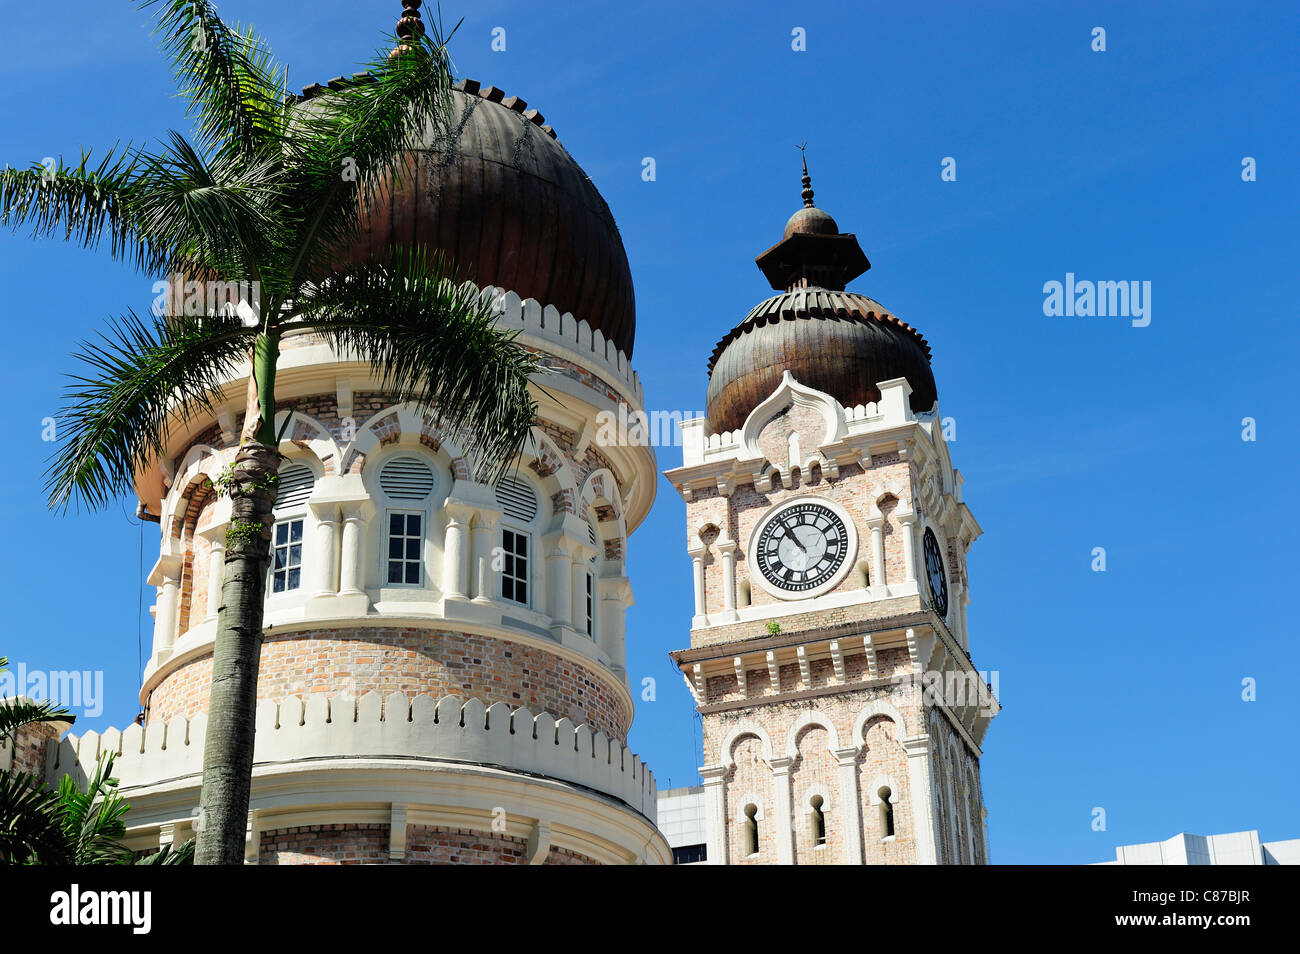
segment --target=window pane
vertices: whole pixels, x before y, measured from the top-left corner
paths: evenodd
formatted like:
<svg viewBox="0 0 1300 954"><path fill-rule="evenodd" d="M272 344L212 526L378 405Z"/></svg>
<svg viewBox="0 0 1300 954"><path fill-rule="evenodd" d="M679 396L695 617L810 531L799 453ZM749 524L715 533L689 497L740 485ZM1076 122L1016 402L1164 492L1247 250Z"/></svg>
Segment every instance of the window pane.
<svg viewBox="0 0 1300 954"><path fill-rule="evenodd" d="M301 544L295 544L289 548L289 564L292 566L301 566Z"/></svg>
<svg viewBox="0 0 1300 954"><path fill-rule="evenodd" d="M393 535L401 535L403 530L404 523L402 514L390 514L390 522L389 533Z"/></svg>
<svg viewBox="0 0 1300 954"><path fill-rule="evenodd" d="M420 568L418 563L408 563L406 566L406 583L411 584L418 584L420 581Z"/></svg>
<svg viewBox="0 0 1300 954"><path fill-rule="evenodd" d="M402 583L402 564L397 561L390 561L388 568L388 582L393 583Z"/></svg>
<svg viewBox="0 0 1300 954"><path fill-rule="evenodd" d="M303 521L297 520L289 524L291 542L297 542L301 541L303 533Z"/></svg>
<svg viewBox="0 0 1300 954"><path fill-rule="evenodd" d="M274 570L281 570L285 567L286 559L286 549L277 547L274 552Z"/></svg>
<svg viewBox="0 0 1300 954"><path fill-rule="evenodd" d="M284 589L284 573L276 573L273 577L273 592L282 592Z"/></svg>
<svg viewBox="0 0 1300 954"><path fill-rule="evenodd" d="M300 585L300 570L295 568L288 571L288 589L297 589Z"/></svg>
<svg viewBox="0 0 1300 954"><path fill-rule="evenodd" d="M388 554L390 559L400 559L403 551L403 540L399 537L394 537L389 540Z"/></svg>
<svg viewBox="0 0 1300 954"><path fill-rule="evenodd" d="M408 560L417 561L420 559L420 539L408 539L406 542L406 557Z"/></svg>
<svg viewBox="0 0 1300 954"><path fill-rule="evenodd" d="M526 604L528 600L527 591L527 584L523 581L517 581L515 589L515 600L522 604Z"/></svg>
<svg viewBox="0 0 1300 954"><path fill-rule="evenodd" d="M416 536L420 535L421 519L420 515L414 514L409 514L406 518L406 532L408 536Z"/></svg>
<svg viewBox="0 0 1300 954"><path fill-rule="evenodd" d="M276 544L282 544L288 541L288 525L281 523L275 527L276 537Z"/></svg>

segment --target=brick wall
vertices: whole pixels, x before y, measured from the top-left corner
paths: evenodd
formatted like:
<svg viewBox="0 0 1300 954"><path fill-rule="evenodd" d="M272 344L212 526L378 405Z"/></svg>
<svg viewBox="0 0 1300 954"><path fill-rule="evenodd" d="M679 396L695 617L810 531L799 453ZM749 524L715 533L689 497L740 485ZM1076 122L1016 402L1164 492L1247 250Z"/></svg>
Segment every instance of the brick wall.
<svg viewBox="0 0 1300 954"><path fill-rule="evenodd" d="M590 725L625 742L632 714L597 670L539 649L486 636L430 629L396 628L324 629L274 635L263 641L258 686L258 701L322 692L360 696L368 691L422 693L479 698L489 705L498 701ZM177 716L190 717L207 709L211 672L211 655L193 660L165 678L151 694L149 719L169 720Z"/></svg>

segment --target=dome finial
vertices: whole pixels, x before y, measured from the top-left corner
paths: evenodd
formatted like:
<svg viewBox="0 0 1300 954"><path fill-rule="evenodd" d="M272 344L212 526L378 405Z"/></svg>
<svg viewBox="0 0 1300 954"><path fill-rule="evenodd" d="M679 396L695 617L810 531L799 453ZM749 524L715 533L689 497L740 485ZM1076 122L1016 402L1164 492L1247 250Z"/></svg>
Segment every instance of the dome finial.
<svg viewBox="0 0 1300 954"><path fill-rule="evenodd" d="M802 158L802 190L801 194L805 208L810 208L814 207L813 197L815 193L811 187L811 180L808 171L806 161L806 141L798 146L801 152Z"/></svg>
<svg viewBox="0 0 1300 954"><path fill-rule="evenodd" d="M403 0L403 10L395 31L399 39L398 44L390 54L390 58L409 51L411 47L406 43L410 38L422 36L424 32L424 27L419 10L422 5L422 0Z"/></svg>

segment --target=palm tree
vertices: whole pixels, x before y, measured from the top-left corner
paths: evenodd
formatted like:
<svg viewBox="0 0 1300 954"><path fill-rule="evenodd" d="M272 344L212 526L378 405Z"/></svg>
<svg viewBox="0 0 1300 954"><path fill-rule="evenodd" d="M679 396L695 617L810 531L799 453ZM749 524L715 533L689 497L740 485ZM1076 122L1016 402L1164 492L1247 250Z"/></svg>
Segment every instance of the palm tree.
<svg viewBox="0 0 1300 954"><path fill-rule="evenodd" d="M274 423L276 366L280 339L289 332L311 332L368 365L394 400L413 402L450 431L462 435L484 479L498 479L525 443L538 411L527 387L538 360L495 326L492 307L470 288L456 286L448 263L415 247L357 265L341 266L364 207L380 188L409 173L406 157L423 143L454 143L455 114L447 41L440 23L423 30L416 0L407 0L396 50L368 63L368 81L344 85L303 105L285 94L286 74L255 31L228 28L206 0L139 0L158 14L158 30L196 122L193 142L175 131L155 148L116 147L96 165L84 152L79 163L0 172L0 223L96 245L107 237L112 255L151 275L168 273L254 291L202 312L144 316L128 311L76 354L86 368L68 389L59 445L46 476L51 506L64 509L73 498L96 508L131 490L135 474L164 453L173 428L213 409L223 383L247 372L247 404L238 450L224 487L232 500L212 670L196 864L240 864L243 859L253 751L253 731L271 524L279 459Z"/></svg>

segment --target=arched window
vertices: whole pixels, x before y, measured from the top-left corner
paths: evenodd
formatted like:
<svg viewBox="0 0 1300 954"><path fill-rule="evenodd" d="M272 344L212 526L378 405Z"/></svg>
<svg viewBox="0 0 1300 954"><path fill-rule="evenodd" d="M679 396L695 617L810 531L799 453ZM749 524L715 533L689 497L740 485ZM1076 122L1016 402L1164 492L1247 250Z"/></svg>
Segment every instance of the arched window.
<svg viewBox="0 0 1300 954"><path fill-rule="evenodd" d="M823 809L824 801L821 795L813 795L810 800L811 811L809 815L811 840L814 846L824 846L827 840L825 815Z"/></svg>
<svg viewBox="0 0 1300 954"><path fill-rule="evenodd" d="M501 595L504 600L525 606L531 606L532 527L538 515L539 505L537 493L526 479L505 475L495 488L496 499L503 512L501 523L501 548L503 556L501 574Z"/></svg>
<svg viewBox="0 0 1300 954"><path fill-rule="evenodd" d="M380 470L379 484L388 504L386 511L383 579L386 585L419 587L424 584L423 553L428 521L427 507L437 481L433 469L426 461L414 456L397 456L386 461Z"/></svg>
<svg viewBox="0 0 1300 954"><path fill-rule="evenodd" d="M315 474L307 465L291 463L279 472L277 484L277 495L273 510L272 545L269 593L273 595L300 589L302 585L304 534L306 503L314 488Z"/></svg>
<svg viewBox="0 0 1300 954"><path fill-rule="evenodd" d="M757 815L757 806L751 803L745 806L744 811L745 820L744 825L744 843L746 855L757 855L759 851L759 835Z"/></svg>
<svg viewBox="0 0 1300 954"><path fill-rule="evenodd" d="M894 810L891 803L892 791L887 785L879 789L877 794L880 800L880 829L882 838L895 836Z"/></svg>

